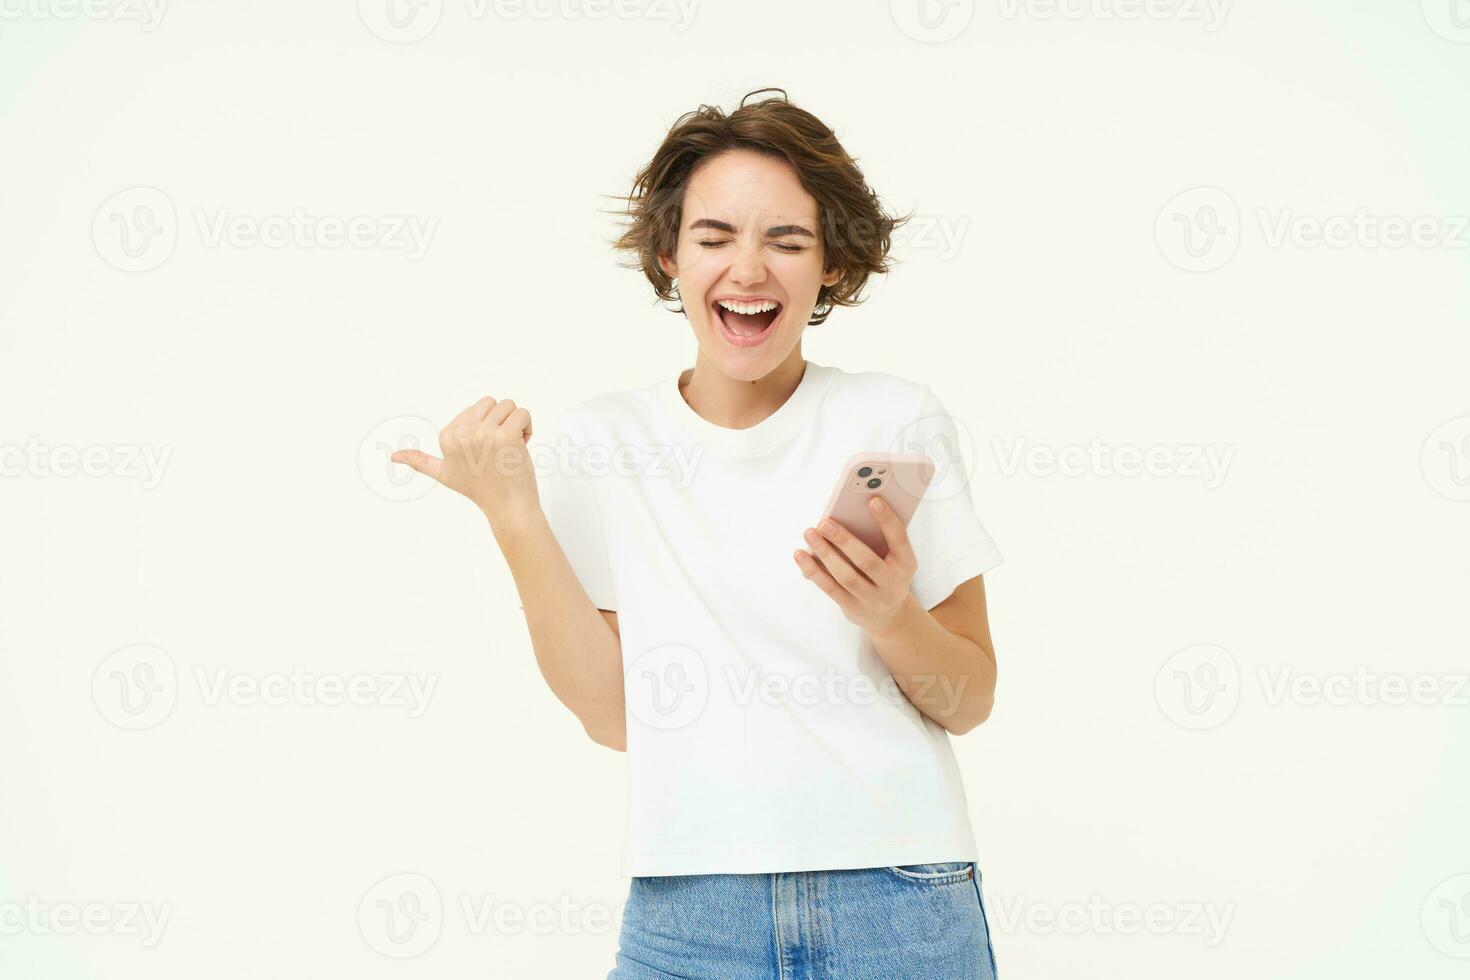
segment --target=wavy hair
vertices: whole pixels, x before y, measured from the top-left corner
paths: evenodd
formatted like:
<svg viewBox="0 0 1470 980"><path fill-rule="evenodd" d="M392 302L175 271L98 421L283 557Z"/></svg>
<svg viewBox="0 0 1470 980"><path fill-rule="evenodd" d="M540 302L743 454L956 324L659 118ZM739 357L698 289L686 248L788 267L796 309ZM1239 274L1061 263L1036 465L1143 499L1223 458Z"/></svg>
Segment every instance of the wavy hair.
<svg viewBox="0 0 1470 980"><path fill-rule="evenodd" d="M678 302L676 285L658 264L658 256L676 251L686 186L700 162L737 148L759 152L787 161L817 203L825 271L841 270L841 278L832 286L822 285L809 325L822 324L835 306L857 306L862 300L861 292L871 275L889 271L892 232L912 216L890 217L855 162L830 128L813 115L792 103L781 88L764 88L749 92L729 115L716 106L703 105L683 115L674 124L650 161L636 175L622 213L629 220L613 247L637 256L631 267L641 269L661 301Z"/></svg>

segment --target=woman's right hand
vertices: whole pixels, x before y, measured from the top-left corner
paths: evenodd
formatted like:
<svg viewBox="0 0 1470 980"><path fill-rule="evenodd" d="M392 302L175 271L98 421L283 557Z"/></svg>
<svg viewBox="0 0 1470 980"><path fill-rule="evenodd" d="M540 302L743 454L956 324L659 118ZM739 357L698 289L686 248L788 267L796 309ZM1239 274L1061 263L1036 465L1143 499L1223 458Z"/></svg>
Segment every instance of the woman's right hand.
<svg viewBox="0 0 1470 980"><path fill-rule="evenodd" d="M508 528L534 514L540 507L532 461L526 445L533 431L529 412L509 399L498 400L487 396L464 410L439 433L442 459L418 450L398 450L391 455L391 460L408 466L472 500L485 514L494 529Z"/></svg>

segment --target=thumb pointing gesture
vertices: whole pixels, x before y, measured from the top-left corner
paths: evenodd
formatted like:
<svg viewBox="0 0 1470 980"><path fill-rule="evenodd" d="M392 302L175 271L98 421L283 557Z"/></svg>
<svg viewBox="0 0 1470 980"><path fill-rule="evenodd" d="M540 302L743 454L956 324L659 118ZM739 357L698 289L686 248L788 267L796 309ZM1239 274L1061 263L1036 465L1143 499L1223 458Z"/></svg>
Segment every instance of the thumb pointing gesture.
<svg viewBox="0 0 1470 980"><path fill-rule="evenodd" d="M438 436L442 459L416 449L401 449L391 454L391 461L402 464L469 498L484 512L494 526L502 526L533 513L539 506L531 456L527 447L532 431L530 413L510 399L497 399L486 396L464 410Z"/></svg>
<svg viewBox="0 0 1470 980"><path fill-rule="evenodd" d="M390 457L391 461L407 465L412 469L439 482L444 460L416 449L395 451Z"/></svg>

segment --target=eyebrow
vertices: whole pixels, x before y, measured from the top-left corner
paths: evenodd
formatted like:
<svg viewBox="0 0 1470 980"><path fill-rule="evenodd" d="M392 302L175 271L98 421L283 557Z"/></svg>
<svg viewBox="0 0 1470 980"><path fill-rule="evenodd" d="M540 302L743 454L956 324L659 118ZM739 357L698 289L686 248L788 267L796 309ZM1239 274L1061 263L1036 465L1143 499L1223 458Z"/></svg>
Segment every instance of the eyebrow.
<svg viewBox="0 0 1470 980"><path fill-rule="evenodd" d="M768 228L765 233L766 237L782 237L792 235L801 235L810 238L816 237L807 229L799 225L787 224ZM710 218L700 218L691 223L689 229L707 228L732 234L737 230L731 225L725 222Z"/></svg>

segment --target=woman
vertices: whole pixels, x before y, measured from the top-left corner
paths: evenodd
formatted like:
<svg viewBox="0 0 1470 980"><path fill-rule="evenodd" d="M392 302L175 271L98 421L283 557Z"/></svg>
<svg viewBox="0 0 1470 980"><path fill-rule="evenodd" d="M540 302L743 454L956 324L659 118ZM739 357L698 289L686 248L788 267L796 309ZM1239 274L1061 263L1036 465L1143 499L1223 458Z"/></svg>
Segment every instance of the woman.
<svg viewBox="0 0 1470 980"><path fill-rule="evenodd" d="M728 114L705 106L680 118L634 183L622 247L632 253L660 299L678 302L699 344L694 367L648 388L613 392L581 402L560 419L556 464L537 481L528 450L531 416L511 400L484 398L441 433L442 459L409 450L392 456L472 499L485 512L514 577L542 675L596 742L629 753L629 813L623 872L632 878L613 978L989 978L995 974L964 790L948 739L986 720L996 677L981 575L1002 559L976 516L961 472L951 470L930 488L907 528L887 507L874 510L888 547L882 558L842 526L810 527L851 455L871 451L953 451L956 428L929 388L881 372L845 372L804 359L802 333L839 306L855 306L870 275L886 271L892 220L829 128L773 90Z"/></svg>

